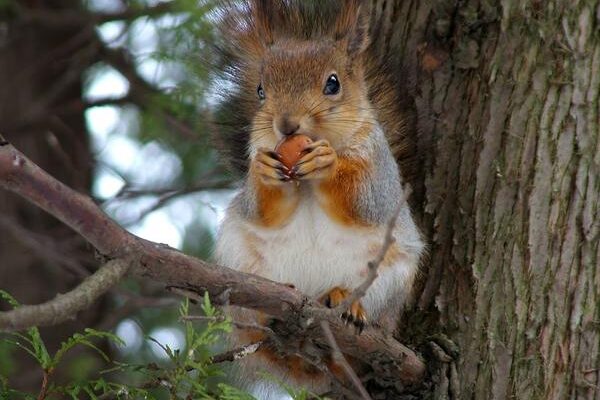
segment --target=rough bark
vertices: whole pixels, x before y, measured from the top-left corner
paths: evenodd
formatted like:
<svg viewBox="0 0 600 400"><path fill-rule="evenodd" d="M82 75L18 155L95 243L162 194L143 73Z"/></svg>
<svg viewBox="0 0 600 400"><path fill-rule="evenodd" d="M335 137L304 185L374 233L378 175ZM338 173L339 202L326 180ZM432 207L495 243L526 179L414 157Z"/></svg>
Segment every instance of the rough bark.
<svg viewBox="0 0 600 400"><path fill-rule="evenodd" d="M372 0L374 20L382 22L382 47L399 57L411 79L419 115L419 131L416 137L422 152L421 180L426 183L422 193L422 227L430 242L430 253L424 268L425 278L414 310L405 330L419 331L416 336L442 331L458 344L461 353L457 363L458 387L452 388L454 398L499 399L509 398L528 399L600 398L600 332L598 328L600 280L599 262L600 124L598 96L600 88L600 6L598 1L462 1L394 1Z"/></svg>

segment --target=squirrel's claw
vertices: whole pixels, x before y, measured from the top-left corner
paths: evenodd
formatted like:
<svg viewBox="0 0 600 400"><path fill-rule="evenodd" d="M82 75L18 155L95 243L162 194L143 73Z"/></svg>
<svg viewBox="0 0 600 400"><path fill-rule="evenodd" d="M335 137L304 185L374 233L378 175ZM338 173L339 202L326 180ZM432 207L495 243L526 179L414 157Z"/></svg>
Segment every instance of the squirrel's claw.
<svg viewBox="0 0 600 400"><path fill-rule="evenodd" d="M294 165L290 171L290 176L297 179L322 179L330 176L334 169L337 161L337 155L335 151L326 140L321 140L312 144L307 148L308 152Z"/></svg>
<svg viewBox="0 0 600 400"><path fill-rule="evenodd" d="M366 316L363 310L357 318L353 319L353 323L356 328L358 332L358 335L362 333L367 324Z"/></svg>
<svg viewBox="0 0 600 400"><path fill-rule="evenodd" d="M271 186L277 186L291 181L290 170L278 159L280 158L278 154L266 148L260 148L257 153L254 160L254 168L260 179L263 184Z"/></svg>
<svg viewBox="0 0 600 400"><path fill-rule="evenodd" d="M358 334L362 333L367 323L366 313L359 300L352 304L350 308L342 313L341 317L345 324L349 324L352 323L355 327ZM323 296L320 300L329 308L336 308L345 298L349 296L350 291L336 286Z"/></svg>

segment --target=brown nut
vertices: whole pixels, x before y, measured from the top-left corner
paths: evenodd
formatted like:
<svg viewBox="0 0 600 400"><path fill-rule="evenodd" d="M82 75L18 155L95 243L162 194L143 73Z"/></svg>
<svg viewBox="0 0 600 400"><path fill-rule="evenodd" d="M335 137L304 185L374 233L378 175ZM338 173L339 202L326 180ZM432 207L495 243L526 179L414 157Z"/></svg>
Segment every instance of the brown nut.
<svg viewBox="0 0 600 400"><path fill-rule="evenodd" d="M275 152L280 155L280 160L287 168L291 169L299 160L303 155L306 149L313 141L308 136L301 134L295 134L284 138L275 146Z"/></svg>

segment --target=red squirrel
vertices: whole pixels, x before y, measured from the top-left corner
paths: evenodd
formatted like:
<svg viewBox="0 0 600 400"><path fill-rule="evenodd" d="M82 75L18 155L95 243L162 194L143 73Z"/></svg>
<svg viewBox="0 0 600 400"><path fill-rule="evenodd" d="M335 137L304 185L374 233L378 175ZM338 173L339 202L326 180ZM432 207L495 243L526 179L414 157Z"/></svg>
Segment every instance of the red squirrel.
<svg viewBox="0 0 600 400"><path fill-rule="evenodd" d="M224 142L231 141L228 155L244 159L238 163L247 167L243 186L229 208L218 235L214 259L220 264L292 285L305 294L320 299L329 307L335 307L366 279L368 261L375 258L382 245L387 223L401 202L402 206L394 232L395 241L379 267L379 275L364 297L343 314L346 319L361 329L366 324L374 323L390 331L395 328L402 306L409 297L424 245L404 196L399 167L392 150L407 151L407 146L398 146L392 138L406 136L407 114L396 108L402 101L390 86L395 83L372 65L377 62L369 49L366 3L358 0L313 2L249 0L225 5L220 15L225 74L232 82L229 106L224 117L234 129ZM259 371L266 371L293 385L303 386L315 393L325 393L332 384L326 376L296 356L282 356L267 347L240 360L239 377L260 399L279 398L275 385L255 375ZM284 165L274 147L284 138L299 133L309 136L312 141L292 168ZM248 310L236 309L234 317L265 324L264 315ZM263 338L263 332L237 331L236 337L240 344Z"/></svg>

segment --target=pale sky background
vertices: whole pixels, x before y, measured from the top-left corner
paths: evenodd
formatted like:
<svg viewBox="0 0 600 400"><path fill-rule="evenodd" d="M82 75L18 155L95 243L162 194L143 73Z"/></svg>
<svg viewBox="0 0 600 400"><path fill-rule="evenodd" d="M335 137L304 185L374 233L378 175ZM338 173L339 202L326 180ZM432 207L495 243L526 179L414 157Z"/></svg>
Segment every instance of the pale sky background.
<svg viewBox="0 0 600 400"><path fill-rule="evenodd" d="M113 106L90 108L86 113L86 118L92 138L93 151L100 162L95 176L92 195L102 199L109 199L118 193L125 183L119 174L126 175L136 188L153 187L171 187L171 183L180 171L179 159L157 142L142 144L127 134L130 124L135 122L135 110ZM223 217L227 202L232 196L231 192L219 191L217 192L204 192L183 197L148 215L139 223L129 228L132 232L146 239L164 243L176 248L181 248L183 228L199 216L215 233L218 223ZM89 100L127 95L128 82L119 72L108 66L104 66L95 70L91 75L88 87L84 95ZM156 31L152 22L142 19L134 23L135 39L130 47L135 55L151 54L157 45ZM153 204L152 197L143 197L136 200L110 202L105 210L122 223L135 218L135 213ZM160 85L173 86L174 82L164 79L159 62L143 56L138 68L144 78ZM102 39L113 45L120 44L123 40L121 34L125 24L112 22L101 25L98 30ZM168 20L157 23L171 23L172 19ZM193 212L199 210L200 216ZM100 3L112 3L105 0Z"/></svg>
<svg viewBox="0 0 600 400"><path fill-rule="evenodd" d="M141 143L129 133L137 117L135 109L129 107L104 106L87 109L85 116L91 138L92 150L98 162L93 181L92 196L105 201L103 208L112 217L123 224L136 220L139 213L153 205L157 197L147 196L124 200L110 200L125 186L124 175L135 189L158 187L174 187L173 181L182 169L178 157L158 142ZM202 221L214 235L234 192L229 190L203 192L179 197L161 208L147 215L137 223L127 226L128 230L143 238L181 249L185 227L196 220ZM125 24L121 22L110 22L99 26L97 30L102 40L112 48L126 44L138 61L138 70L144 78L160 87L173 87L177 83L167 77L160 63L150 57L151 53L157 49L157 25L176 24L178 20L169 16L155 20L141 18L134 22L131 29L134 33L128 43L124 34ZM129 89L128 82L119 72L109 66L93 68L89 75L84 96L89 100L125 96ZM115 330L127 345L119 350L124 354L132 353L140 349L144 340L141 328L134 319L124 319ZM185 336L178 327L164 326L147 333L163 344L175 349L183 346ZM92 10L117 11L121 8L119 0L92 0L89 5ZM167 357L155 343L149 342L152 350L159 357Z"/></svg>

